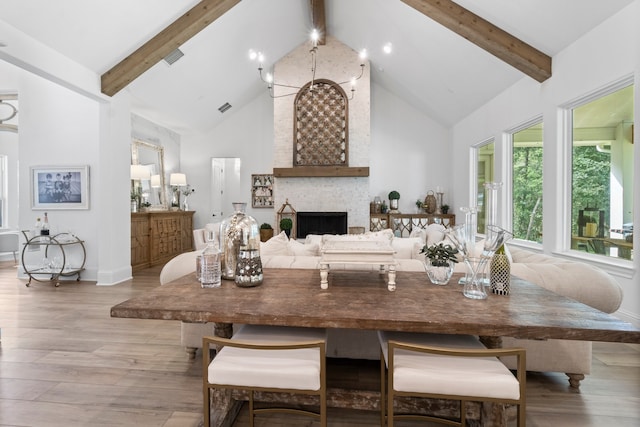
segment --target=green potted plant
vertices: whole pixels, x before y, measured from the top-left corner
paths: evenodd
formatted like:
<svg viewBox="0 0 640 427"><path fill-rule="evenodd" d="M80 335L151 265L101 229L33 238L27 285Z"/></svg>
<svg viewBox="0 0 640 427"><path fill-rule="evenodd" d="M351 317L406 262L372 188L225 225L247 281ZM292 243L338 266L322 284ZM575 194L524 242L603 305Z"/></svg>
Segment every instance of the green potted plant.
<svg viewBox="0 0 640 427"><path fill-rule="evenodd" d="M395 191L391 191L388 195L388 197L390 204L389 203L391 211L398 210L398 201L400 198L400 194L399 192L394 190Z"/></svg>
<svg viewBox="0 0 640 427"><path fill-rule="evenodd" d="M450 208L450 206L446 204L444 204L441 206L441 210L442 214L448 214L448 212Z"/></svg>
<svg viewBox="0 0 640 427"><path fill-rule="evenodd" d="M262 223L260 227L260 238L261 242L265 242L270 239L273 235L274 231L272 227L269 223Z"/></svg>
<svg viewBox="0 0 640 427"><path fill-rule="evenodd" d="M280 224L280 229L284 231L288 238L289 236L290 238L291 231L292 225L293 227L293 222L291 218L282 218L280 221L279 226Z"/></svg>
<svg viewBox="0 0 640 427"><path fill-rule="evenodd" d="M443 285L448 283L453 272L454 264L458 262L456 255L459 251L450 245L442 242L430 246L424 245L420 252L425 254L425 263L429 279L433 284Z"/></svg>
<svg viewBox="0 0 640 427"><path fill-rule="evenodd" d="M419 199L417 199L415 203L415 204L417 208L417 212L420 213L422 209L423 205L423 202Z"/></svg>

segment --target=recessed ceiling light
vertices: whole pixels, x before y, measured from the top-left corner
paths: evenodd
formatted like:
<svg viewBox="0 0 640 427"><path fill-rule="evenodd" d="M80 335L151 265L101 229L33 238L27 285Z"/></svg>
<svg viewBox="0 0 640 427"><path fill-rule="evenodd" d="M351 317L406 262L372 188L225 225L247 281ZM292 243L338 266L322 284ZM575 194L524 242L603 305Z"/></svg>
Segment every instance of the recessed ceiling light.
<svg viewBox="0 0 640 427"><path fill-rule="evenodd" d="M393 48L392 43L389 42L385 44L382 49L385 54L389 54L392 52Z"/></svg>

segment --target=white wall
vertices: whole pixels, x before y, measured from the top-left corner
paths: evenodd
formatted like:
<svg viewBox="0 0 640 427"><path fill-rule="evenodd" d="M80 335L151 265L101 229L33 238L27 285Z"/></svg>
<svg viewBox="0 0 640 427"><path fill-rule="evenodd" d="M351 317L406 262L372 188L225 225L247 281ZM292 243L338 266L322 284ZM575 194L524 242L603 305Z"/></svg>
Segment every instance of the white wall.
<svg viewBox="0 0 640 427"><path fill-rule="evenodd" d="M247 213L255 218L259 223L268 222L273 225L277 209L251 208L251 174L270 174L273 169L273 105L272 100L266 91L241 109L232 109L225 113L225 120L208 134L189 134L181 136L181 171L187 174L188 183L196 190L189 198L189 207L196 211L194 218L194 227L199 228L210 222L216 222L222 219L212 217L211 192L211 157L237 157L241 159L241 192L231 196L237 201L247 203ZM226 210L231 213L231 205Z"/></svg>
<svg viewBox="0 0 640 427"><path fill-rule="evenodd" d="M640 2L635 2L567 48L553 57L553 76L541 85L526 77L454 126L452 135L454 154L457 166L454 176L454 204L458 206L468 203L470 147L490 137L494 137L496 142L496 181L504 180L506 166L502 160L503 155L502 142L503 132L542 114L544 123L544 248L544 252L572 258L577 258L598 265L614 275L623 288L625 296L619 315L635 321L640 320L640 277L639 272L640 260L637 254L633 263L624 261L576 253L568 253L566 240L561 232L568 201L569 189L563 174L565 150L563 146L561 112L562 106L587 94L592 93L627 76L635 76L635 123L639 123L640 111L640 37L637 23L640 18ZM636 197L634 209L634 224L640 224L640 199L637 195L640 182L640 147L634 143L634 185ZM640 240L636 232L634 247L638 247ZM636 142L639 133L636 125Z"/></svg>
<svg viewBox="0 0 640 427"><path fill-rule="evenodd" d="M14 67L5 63L0 63L0 72L3 76L2 85L10 85L17 88L20 101L18 145L19 173L18 187L20 196L17 205L20 220L15 224L21 229L32 229L36 218L43 215L43 211L34 211L31 207L31 189L30 166L58 166L65 165L74 166L89 165L90 177L98 171L99 108L97 103L60 86L27 72L16 71ZM47 210L52 232L70 231L86 240L88 277L96 278L98 261L98 229L94 226L98 221L97 213L101 205L95 179L90 186L90 210Z"/></svg>
<svg viewBox="0 0 640 427"><path fill-rule="evenodd" d="M72 232L84 240L87 254L83 279L96 281L100 284L113 284L131 277L130 256L129 176L130 142L129 105L124 94L114 98L111 103L102 100L100 95L88 96L84 90L73 90L74 84L55 83L40 76L50 76L46 70L35 70L33 66L17 67L8 62L0 61L0 91L17 90L20 103L16 179L14 183L19 200L12 199L17 218L11 225L24 230L33 228L36 216L42 216L43 212L31 209L30 166L89 166L89 210L47 210L52 232Z"/></svg>
<svg viewBox="0 0 640 427"><path fill-rule="evenodd" d="M428 191L435 191L437 186L442 186L445 193L443 197L444 202L451 205L451 193L453 189L452 178L459 170L452 168L452 152L448 130L404 101L377 84L373 84L371 99L371 139L369 196L371 201L377 195L388 202L387 197L390 191L395 190L400 193L399 208L401 212L410 213L416 212L415 200L419 199L424 200Z"/></svg>
<svg viewBox="0 0 640 427"><path fill-rule="evenodd" d="M14 132L4 131L0 131L0 154L7 156L6 169L6 182L4 182L4 203L6 210L4 213L3 224L4 229L16 230L18 227L18 163L18 134ZM12 88L9 86L0 86L0 93L6 94L17 93L17 88ZM12 119L3 123L7 124L19 126L17 115ZM20 111L19 99L15 101L8 102ZM7 255L0 259L13 260L12 255Z"/></svg>

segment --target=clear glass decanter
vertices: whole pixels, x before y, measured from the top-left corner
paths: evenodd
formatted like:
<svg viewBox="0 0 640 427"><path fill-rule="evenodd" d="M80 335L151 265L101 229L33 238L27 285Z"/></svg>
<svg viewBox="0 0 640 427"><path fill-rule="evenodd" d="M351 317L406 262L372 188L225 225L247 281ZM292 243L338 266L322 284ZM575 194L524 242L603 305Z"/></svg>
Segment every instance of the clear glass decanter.
<svg viewBox="0 0 640 427"><path fill-rule="evenodd" d="M209 229L206 233L206 239L207 245L201 254L200 265L200 280L202 288L216 288L221 286L221 253L216 244L214 232Z"/></svg>

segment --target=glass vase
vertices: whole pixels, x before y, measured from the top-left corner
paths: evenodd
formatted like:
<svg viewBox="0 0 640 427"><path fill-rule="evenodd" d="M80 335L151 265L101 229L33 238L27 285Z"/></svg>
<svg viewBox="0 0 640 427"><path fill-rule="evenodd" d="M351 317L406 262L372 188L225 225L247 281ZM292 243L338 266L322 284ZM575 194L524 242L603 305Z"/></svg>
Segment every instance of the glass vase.
<svg viewBox="0 0 640 427"><path fill-rule="evenodd" d="M245 246L241 246L237 259L235 275L235 284L240 287L251 287L260 285L263 280L263 273L259 249L250 249Z"/></svg>
<svg viewBox="0 0 640 427"><path fill-rule="evenodd" d="M426 270L430 281L434 284L439 285L444 285L448 283L452 275L454 267L454 263L449 261L447 265L443 266L437 265L433 265L433 260L426 258L425 263Z"/></svg>
<svg viewBox="0 0 640 427"><path fill-rule="evenodd" d="M463 289L463 295L468 298L473 299L487 299L487 294L481 276L481 272L486 263L486 259L482 257L479 258L471 257L469 258L465 258L465 262L470 270L471 272L470 277L465 281Z"/></svg>
<svg viewBox="0 0 640 427"><path fill-rule="evenodd" d="M237 227L240 231L241 240L236 260L234 279L236 285L240 287L253 287L261 284L263 280L263 275L260 254L260 231L257 221L252 217L246 214L237 222Z"/></svg>

